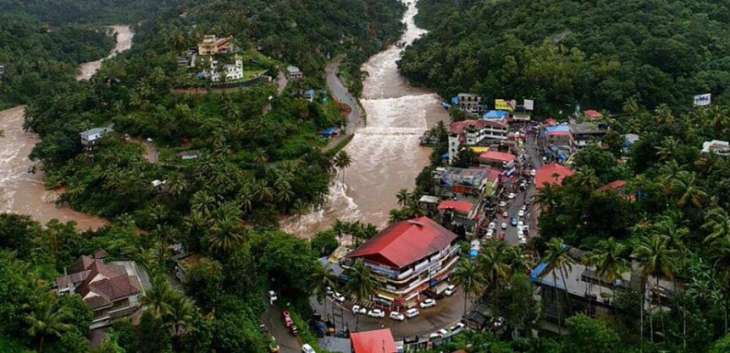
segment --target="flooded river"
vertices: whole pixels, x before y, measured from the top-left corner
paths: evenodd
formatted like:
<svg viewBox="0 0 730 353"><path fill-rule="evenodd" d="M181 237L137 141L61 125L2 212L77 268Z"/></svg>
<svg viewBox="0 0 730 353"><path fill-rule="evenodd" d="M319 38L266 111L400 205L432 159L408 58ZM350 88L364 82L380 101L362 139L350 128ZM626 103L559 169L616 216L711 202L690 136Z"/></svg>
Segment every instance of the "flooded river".
<svg viewBox="0 0 730 353"><path fill-rule="evenodd" d="M58 196L58 192L46 190L44 186L44 175L37 163L30 160L28 156L39 139L35 134L23 130L25 107L21 106L0 112L0 130L3 134L0 138L0 213L13 213L29 215L34 219L44 224L52 219L57 219L63 222L75 221L79 230L96 229L108 223L103 219L75 211L67 207L57 207L54 202ZM109 57L131 48L133 34L129 26L112 26L112 30L117 34L117 44ZM77 80L87 80L93 76L101 66L102 60L81 64ZM35 167L36 173L30 172Z"/></svg>
<svg viewBox="0 0 730 353"><path fill-rule="evenodd" d="M360 221L382 227L387 224L390 210L397 207L396 193L401 189L413 189L417 174L429 163L430 149L419 147L419 137L431 126L441 120L448 121L448 114L441 106L442 99L436 94L410 86L397 70L397 62L403 49L392 46L386 50L371 57L362 68L370 74L364 83L362 103L367 116L367 125L356 130L353 140L345 147L353 162L345 171L344 183L339 175L331 186L327 204L323 209L290 220L283 225L285 230L302 237L307 237L330 226L337 219L345 221ZM413 21L416 12L415 1L410 1L404 18L407 28L402 38L408 45L426 31L418 28Z"/></svg>

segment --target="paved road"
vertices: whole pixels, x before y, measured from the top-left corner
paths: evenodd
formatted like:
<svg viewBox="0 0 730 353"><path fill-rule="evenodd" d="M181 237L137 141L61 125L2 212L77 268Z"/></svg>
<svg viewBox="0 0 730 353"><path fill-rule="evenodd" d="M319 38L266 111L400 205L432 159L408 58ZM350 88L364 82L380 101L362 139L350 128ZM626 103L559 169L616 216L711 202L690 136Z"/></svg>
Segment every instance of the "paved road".
<svg viewBox="0 0 730 353"><path fill-rule="evenodd" d="M464 312L464 295L460 287L453 296L438 300L436 307L425 309L419 309L421 313L417 317L400 322L392 320L388 317L381 319L372 318L365 315L360 315L356 318L352 313L351 306L332 302L328 297L326 309L314 299L311 300L311 305L315 312L321 314L323 318L334 318L334 322L338 331L343 329L345 325L353 332L373 330L383 327L390 328L396 340L407 337L426 336L440 329L449 327L462 319Z"/></svg>
<svg viewBox="0 0 730 353"><path fill-rule="evenodd" d="M262 322L269 332L269 334L274 336L280 348L280 353L299 353L301 350L301 343L299 339L289 334L288 330L284 326L281 320L281 310L274 306L269 306L262 317Z"/></svg>
<svg viewBox="0 0 730 353"><path fill-rule="evenodd" d="M338 76L338 72L341 59L339 58L331 62L326 67L326 80L327 86L332 96L339 102L347 105L351 108L351 112L348 115L344 135L350 134L354 133L356 129L362 125L362 112L356 98L351 95Z"/></svg>

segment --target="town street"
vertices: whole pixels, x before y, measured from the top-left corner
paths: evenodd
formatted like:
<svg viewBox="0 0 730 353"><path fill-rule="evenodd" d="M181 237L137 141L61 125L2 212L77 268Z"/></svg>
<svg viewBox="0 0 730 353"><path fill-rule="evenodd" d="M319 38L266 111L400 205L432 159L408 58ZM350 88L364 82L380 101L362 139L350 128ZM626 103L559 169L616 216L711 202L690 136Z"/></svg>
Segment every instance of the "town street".
<svg viewBox="0 0 730 353"><path fill-rule="evenodd" d="M508 226L506 233L505 241L511 245L519 245L519 240L517 233L517 228L510 224L511 217L517 217L519 211L526 201L530 201L536 194L536 188L533 180L531 180L526 191L519 192L515 198L508 201L508 211L509 215L506 219L502 217L498 217L498 228L501 222L506 222ZM533 169L538 169L542 164L542 154L533 135L528 135L524 147L524 154L526 154L528 163L531 164ZM530 227L528 240L538 235L537 230L537 215L534 202L528 206L526 215L523 221Z"/></svg>

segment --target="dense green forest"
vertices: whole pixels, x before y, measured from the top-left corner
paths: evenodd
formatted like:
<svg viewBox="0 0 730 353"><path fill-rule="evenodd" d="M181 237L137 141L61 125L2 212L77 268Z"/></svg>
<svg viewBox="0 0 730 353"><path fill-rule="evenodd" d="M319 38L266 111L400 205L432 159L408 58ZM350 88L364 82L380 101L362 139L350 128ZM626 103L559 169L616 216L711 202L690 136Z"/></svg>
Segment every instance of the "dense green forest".
<svg viewBox="0 0 730 353"><path fill-rule="evenodd" d="M105 25L125 23L133 23L145 18L151 18L156 14L180 4L184 0L0 0L0 12L7 14L20 14L27 15L54 26L66 25L70 23L92 23Z"/></svg>
<svg viewBox="0 0 730 353"><path fill-rule="evenodd" d="M41 22L29 17L4 14L0 16L0 65L5 65L5 74L0 79L0 110L11 105L28 102L39 94L46 96L50 96L57 92L62 92L68 89L68 83L74 79L77 66L83 62L95 60L106 55L113 45L113 39L100 30L78 25L63 26L52 30Z"/></svg>
<svg viewBox="0 0 730 353"><path fill-rule="evenodd" d="M401 71L414 83L434 88L445 98L463 91L474 91L491 101L495 98L535 98L540 112L552 114L573 112L576 104L619 112L626 101L632 97L641 105L652 108L662 103L670 104L672 108L685 110L692 105L692 95L711 92L717 102L729 102L727 85L730 80L730 17L730 3L723 1L635 0L618 2L605 0L599 1L568 0L554 1L455 1L421 0L417 20L431 32L409 48L400 62Z"/></svg>

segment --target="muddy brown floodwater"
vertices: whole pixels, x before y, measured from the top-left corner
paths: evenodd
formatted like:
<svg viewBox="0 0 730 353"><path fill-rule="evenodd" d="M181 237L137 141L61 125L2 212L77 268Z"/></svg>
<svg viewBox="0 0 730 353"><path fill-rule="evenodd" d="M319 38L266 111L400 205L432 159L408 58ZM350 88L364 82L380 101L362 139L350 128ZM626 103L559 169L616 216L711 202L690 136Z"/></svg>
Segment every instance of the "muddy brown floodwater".
<svg viewBox="0 0 730 353"><path fill-rule="evenodd" d="M38 222L44 224L53 219L57 219L63 222L76 221L78 230L95 230L107 224L106 220L101 218L75 211L68 207L58 207L55 202L60 192L45 189L44 182L44 174L37 163L29 159L29 155L39 139L36 134L23 130L23 126L25 115L25 106L19 106L0 112L0 130L3 134L0 138L0 213L12 213L28 215ZM133 33L129 26L111 26L112 31L116 33L117 43L108 58L129 49L132 44ZM89 80L101 67L102 59L93 62L81 64L77 80Z"/></svg>
<svg viewBox="0 0 730 353"><path fill-rule="evenodd" d="M362 103L367 115L367 125L356 130L353 140L345 147L352 160L350 167L345 170L344 184L340 176L334 178L325 207L300 217L292 217L283 224L284 230L305 238L332 225L336 219L369 223L382 227L387 224L390 210L397 207L396 193L401 189L412 189L415 185L415 179L422 169L429 164L430 149L419 146L419 137L431 126L440 121L448 121L448 114L441 106L442 98L431 92L413 87L398 73L397 62L403 49L392 46L370 58L362 67L369 75L364 84ZM407 45L424 34L425 30L418 28L413 21L417 12L416 1L410 1L403 20L408 25L402 39Z"/></svg>

